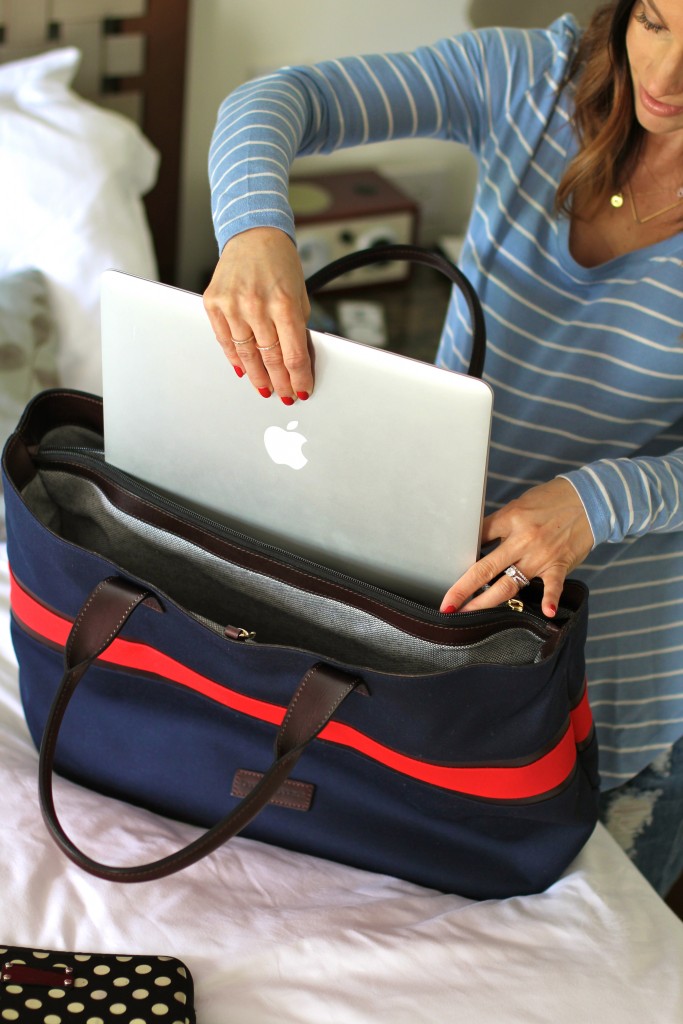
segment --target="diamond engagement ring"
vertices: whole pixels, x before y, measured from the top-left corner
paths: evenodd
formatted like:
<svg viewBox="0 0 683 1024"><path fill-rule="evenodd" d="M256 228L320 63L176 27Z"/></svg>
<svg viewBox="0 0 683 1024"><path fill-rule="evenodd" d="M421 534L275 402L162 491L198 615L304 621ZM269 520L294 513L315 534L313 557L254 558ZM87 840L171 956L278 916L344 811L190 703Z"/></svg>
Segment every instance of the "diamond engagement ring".
<svg viewBox="0 0 683 1024"><path fill-rule="evenodd" d="M520 589L525 586L529 585L529 579L513 564L508 567L505 571L505 574L509 576L515 583L517 583Z"/></svg>

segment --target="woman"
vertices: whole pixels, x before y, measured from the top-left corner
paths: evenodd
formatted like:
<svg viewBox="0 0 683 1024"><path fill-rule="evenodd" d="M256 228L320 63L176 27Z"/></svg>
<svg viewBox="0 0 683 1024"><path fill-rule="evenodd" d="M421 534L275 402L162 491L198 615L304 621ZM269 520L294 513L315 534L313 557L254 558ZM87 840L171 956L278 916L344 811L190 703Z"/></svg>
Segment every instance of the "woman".
<svg viewBox="0 0 683 1024"><path fill-rule="evenodd" d="M543 579L543 612L554 616L567 573L586 579L592 594L587 660L592 703L600 738L604 821L659 893L666 893L683 869L683 448L683 233L683 9L677 0L620 0L597 11L585 35L568 15L544 31L492 30L468 34L405 54L352 58L281 72L238 89L222 106L210 158L215 226L222 256L204 300L217 338L240 377L245 374L265 398L275 393L287 404L310 397L314 385L304 339L308 306L287 199L287 173L294 155L419 134L467 143L479 160L478 188L461 265L480 295L488 324L487 378L495 390L495 411L483 540L494 547L446 592L442 612L489 607L508 599L532 576ZM468 361L467 314L453 295L436 360L444 367L462 370Z"/></svg>

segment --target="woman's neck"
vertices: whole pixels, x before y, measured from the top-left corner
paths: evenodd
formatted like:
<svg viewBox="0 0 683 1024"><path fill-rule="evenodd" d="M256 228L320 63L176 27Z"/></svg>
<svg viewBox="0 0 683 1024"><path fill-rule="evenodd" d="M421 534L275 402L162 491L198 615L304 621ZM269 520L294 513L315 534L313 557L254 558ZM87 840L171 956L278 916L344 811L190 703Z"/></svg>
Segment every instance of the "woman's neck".
<svg viewBox="0 0 683 1024"><path fill-rule="evenodd" d="M645 136L634 173L644 172L663 186L671 185L674 190L683 185L683 138L679 132L663 135L655 135L649 133Z"/></svg>

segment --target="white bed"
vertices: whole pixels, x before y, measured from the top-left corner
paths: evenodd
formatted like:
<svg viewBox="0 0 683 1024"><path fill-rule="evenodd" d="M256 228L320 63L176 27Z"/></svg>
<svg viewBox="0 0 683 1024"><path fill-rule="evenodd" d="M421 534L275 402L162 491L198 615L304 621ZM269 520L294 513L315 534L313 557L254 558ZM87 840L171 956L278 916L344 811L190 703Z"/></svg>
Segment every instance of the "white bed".
<svg viewBox="0 0 683 1024"><path fill-rule="evenodd" d="M683 1019L683 925L651 890L601 826L566 875L545 894L498 902L477 903L238 838L206 861L167 881L128 886L103 882L84 874L61 855L43 827L37 799L37 755L24 724L9 633L7 566L0 546L0 888L0 943L89 951L177 955L187 963L195 978L199 1024L363 1024L367 1022L489 1024L679 1024ZM75 57L68 49L34 64L0 66L0 342L0 429L7 434L31 394L52 381L98 390L97 279L105 265L152 277L155 269L140 197L154 182L155 154L139 133L78 100L67 88ZM93 854L122 863L150 860L187 841L193 830L59 781L56 794L61 813ZM27 175L39 171L34 190Z"/></svg>

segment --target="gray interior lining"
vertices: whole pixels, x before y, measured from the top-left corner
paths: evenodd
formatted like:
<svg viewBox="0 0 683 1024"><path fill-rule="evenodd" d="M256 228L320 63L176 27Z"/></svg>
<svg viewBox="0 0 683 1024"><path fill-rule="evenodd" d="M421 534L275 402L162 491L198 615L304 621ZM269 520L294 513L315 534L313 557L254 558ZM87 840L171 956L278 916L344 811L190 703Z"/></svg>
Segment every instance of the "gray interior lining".
<svg viewBox="0 0 683 1024"><path fill-rule="evenodd" d="M371 615L336 600L311 595L257 573L236 566L171 533L152 526L117 509L93 482L59 470L43 470L25 487L24 498L36 516L55 533L114 562L123 572L144 580L161 594L166 594L195 617L221 634L226 624L256 632L256 642L308 649L319 655L377 670L408 675L444 670L468 664L494 663L527 664L538 660L544 639L525 627L513 627L477 643L461 647L447 646L414 638Z"/></svg>

